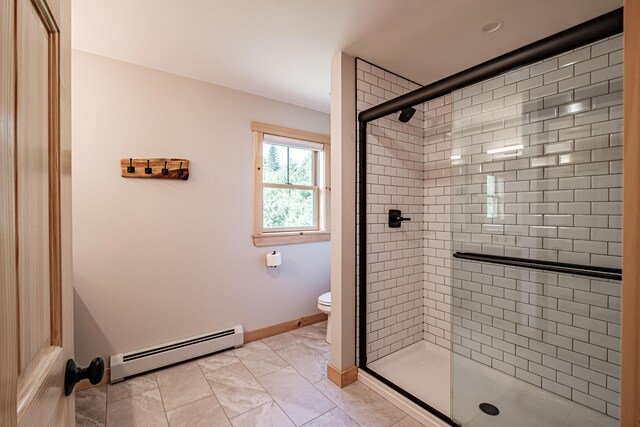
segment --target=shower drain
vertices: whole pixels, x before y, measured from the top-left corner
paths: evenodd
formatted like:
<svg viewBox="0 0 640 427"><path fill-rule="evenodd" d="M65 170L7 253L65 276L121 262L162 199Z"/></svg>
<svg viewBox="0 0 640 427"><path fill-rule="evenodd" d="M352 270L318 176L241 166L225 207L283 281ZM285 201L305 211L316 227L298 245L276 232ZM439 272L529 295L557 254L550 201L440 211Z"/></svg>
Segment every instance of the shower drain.
<svg viewBox="0 0 640 427"><path fill-rule="evenodd" d="M495 406L489 403L482 403L478 406L483 412L489 415L494 416L498 415L500 413L499 409Z"/></svg>

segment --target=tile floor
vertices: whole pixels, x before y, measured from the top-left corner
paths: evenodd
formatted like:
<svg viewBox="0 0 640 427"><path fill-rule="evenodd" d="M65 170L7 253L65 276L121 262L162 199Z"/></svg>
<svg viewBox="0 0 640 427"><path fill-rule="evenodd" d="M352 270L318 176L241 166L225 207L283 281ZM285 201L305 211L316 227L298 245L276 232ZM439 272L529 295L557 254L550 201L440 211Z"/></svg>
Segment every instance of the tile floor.
<svg viewBox="0 0 640 427"><path fill-rule="evenodd" d="M358 381L342 390L325 378L330 348L325 340L326 322L317 324L248 344L241 348L216 354L129 379L117 384L95 387L76 393L76 426L104 426L108 427L155 426L309 426L371 426L420 427L419 423Z"/></svg>

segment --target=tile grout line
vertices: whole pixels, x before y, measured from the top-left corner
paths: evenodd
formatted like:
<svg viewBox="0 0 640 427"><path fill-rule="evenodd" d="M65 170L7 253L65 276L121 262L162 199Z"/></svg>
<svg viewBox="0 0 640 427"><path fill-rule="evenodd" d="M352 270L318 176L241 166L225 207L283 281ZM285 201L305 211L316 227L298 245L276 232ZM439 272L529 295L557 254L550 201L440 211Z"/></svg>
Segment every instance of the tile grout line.
<svg viewBox="0 0 640 427"><path fill-rule="evenodd" d="M157 375L155 375L158 393L160 396L166 422L167 422L167 426L169 426L169 421L167 412L162 393L160 387L159 380L158 382L157 370L153 372Z"/></svg>
<svg viewBox="0 0 640 427"><path fill-rule="evenodd" d="M313 382L309 379L301 372L292 365L278 353L278 351L271 349L271 350L284 360L288 365L290 367L296 371L298 373L306 380L310 383L313 384L323 380L326 376L326 370L325 373L325 377ZM288 348L294 345L302 345L313 351L318 355L324 359L327 360L324 356L310 347L306 346L306 344L300 342L300 343L293 344L284 348Z"/></svg>
<svg viewBox="0 0 640 427"><path fill-rule="evenodd" d="M279 357L286 363L287 363L287 367L290 367L319 392L323 396L334 405L333 407L319 415L308 421L303 425L305 425L322 416L326 414L334 409L339 407L334 402L322 393L323 392L316 387L315 388L315 384L327 378L326 377L319 380L314 383L307 378L297 369L292 365L278 353L278 350L275 350L262 340L260 340L263 344L267 346L271 351ZM319 356L324 358L323 354L308 346L304 343L299 341L283 348L288 348L297 345L302 345L307 348L311 350ZM280 407L276 400L268 390L267 392L272 398L274 403ZM287 369L284 367L271 372L272 373L282 369ZM290 419L287 413L281 408L285 414ZM311 325L307 327L314 327ZM266 374L262 376L269 375L270 374ZM256 378L260 382L257 376ZM296 425L295 422L292 424Z"/></svg>
<svg viewBox="0 0 640 427"><path fill-rule="evenodd" d="M236 348L227 350L232 353L244 367L249 373L260 385L273 401L273 397L271 395L262 385L257 378L249 369L239 356L235 352ZM258 408L265 405L271 402L268 402L248 410L233 417L229 417L225 409L221 406L225 415L231 424L231 419L247 413L254 409ZM235 365L233 364L229 365L223 366L214 369L214 371L228 366ZM207 381L211 389L212 388L208 380ZM215 397L215 391L211 390L213 391ZM244 343L243 346L244 348ZM205 378L206 380L206 375Z"/></svg>
<svg viewBox="0 0 640 427"><path fill-rule="evenodd" d="M274 397L264 386L260 381L258 376L255 376L238 356L236 355L238 359L245 367L249 372L256 380L264 390L268 394L271 399L271 401L257 407L238 415L234 418L245 414L253 410L264 406L271 403L275 404L285 415L292 423L294 426L296 425L286 412L280 406L277 402ZM257 341L262 343L273 352L277 355L277 354L274 350L261 340ZM278 355L286 364L287 362L287 367L290 366L287 361L283 359ZM265 374L261 376L268 375L269 374ZM272 372L275 372L280 369L276 369L278 370Z"/></svg>
<svg viewBox="0 0 640 427"><path fill-rule="evenodd" d="M197 361L197 360L212 356L216 354L223 353L224 351L208 355L206 355L196 360L195 362L198 367L211 391L211 395L218 403L222 412L229 423L231 425L231 421L221 404L210 383L208 378L206 377L206 373L204 372L202 367ZM220 366L222 367L216 368L219 369L225 366ZM227 366L231 366L229 365L224 365Z"/></svg>
<svg viewBox="0 0 640 427"><path fill-rule="evenodd" d="M268 391L264 385L257 376L254 376L256 379L265 390L266 393L271 397L272 401L269 403L274 403L285 415L292 423L295 427L297 425L290 417L287 413L278 403L272 394ZM285 369L290 366L294 371L298 371L292 366L274 350L269 346L262 340L258 340L263 344L270 350L284 361L288 365L283 368L276 369L276 370L266 374L262 375L261 377L268 375L281 369Z"/></svg>

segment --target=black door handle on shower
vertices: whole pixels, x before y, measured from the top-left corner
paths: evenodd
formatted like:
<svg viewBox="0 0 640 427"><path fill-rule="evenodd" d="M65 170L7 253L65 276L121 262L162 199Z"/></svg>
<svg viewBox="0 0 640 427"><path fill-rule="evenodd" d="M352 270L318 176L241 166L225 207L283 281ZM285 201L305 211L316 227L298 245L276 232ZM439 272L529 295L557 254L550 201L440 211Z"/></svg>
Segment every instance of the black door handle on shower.
<svg viewBox="0 0 640 427"><path fill-rule="evenodd" d="M406 217L402 217L402 214L400 210L390 209L389 212L389 219L388 224L390 228L400 228L403 221L411 221L411 218Z"/></svg>

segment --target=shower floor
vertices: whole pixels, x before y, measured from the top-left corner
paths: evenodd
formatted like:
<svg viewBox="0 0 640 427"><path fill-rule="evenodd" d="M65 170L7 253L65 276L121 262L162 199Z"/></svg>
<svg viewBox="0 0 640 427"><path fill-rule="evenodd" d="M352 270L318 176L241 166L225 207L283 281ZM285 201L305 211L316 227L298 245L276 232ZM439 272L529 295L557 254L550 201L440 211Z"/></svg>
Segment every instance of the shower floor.
<svg viewBox="0 0 640 427"><path fill-rule="evenodd" d="M532 427L550 427L554 426L581 427L612 427L620 425L618 420L605 415L464 357L454 355L454 364L452 373L450 354L448 350L426 341L421 341L369 364L371 369L445 414L451 416L451 387L452 381L455 391L453 406L454 418L465 427L505 426ZM499 416L489 416L480 411L478 405L484 402L492 403L500 409Z"/></svg>

